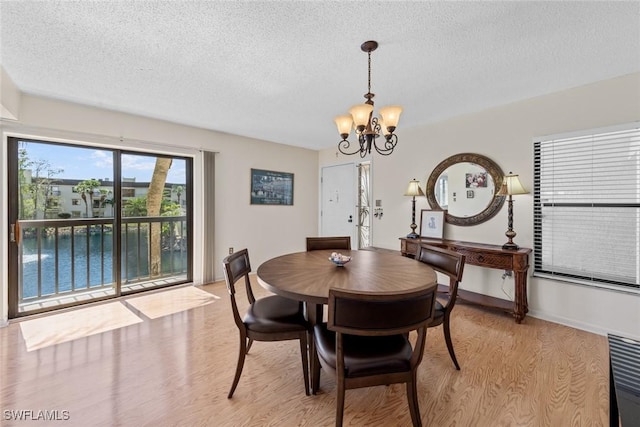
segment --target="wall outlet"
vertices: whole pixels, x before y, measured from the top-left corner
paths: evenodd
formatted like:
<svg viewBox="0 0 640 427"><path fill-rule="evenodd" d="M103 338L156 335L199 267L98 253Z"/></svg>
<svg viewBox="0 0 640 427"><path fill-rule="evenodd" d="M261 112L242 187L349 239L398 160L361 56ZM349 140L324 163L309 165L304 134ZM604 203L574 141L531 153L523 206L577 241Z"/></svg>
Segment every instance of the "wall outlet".
<svg viewBox="0 0 640 427"><path fill-rule="evenodd" d="M233 254L234 250L233 251L233 247L229 247L229 254Z"/></svg>

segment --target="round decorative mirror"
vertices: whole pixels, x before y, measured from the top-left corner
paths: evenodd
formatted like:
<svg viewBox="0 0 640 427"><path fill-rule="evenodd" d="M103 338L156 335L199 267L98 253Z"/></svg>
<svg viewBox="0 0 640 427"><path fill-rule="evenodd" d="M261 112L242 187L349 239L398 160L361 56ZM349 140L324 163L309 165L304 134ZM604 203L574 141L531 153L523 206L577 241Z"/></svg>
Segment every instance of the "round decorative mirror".
<svg viewBox="0 0 640 427"><path fill-rule="evenodd" d="M446 222L456 225L467 226L479 224L488 220L495 216L504 203L506 197L497 195L503 180L503 172L497 164L485 156L471 153L461 153L449 157L436 166L429 177L426 186L426 193L431 209L437 209L446 210Z"/></svg>

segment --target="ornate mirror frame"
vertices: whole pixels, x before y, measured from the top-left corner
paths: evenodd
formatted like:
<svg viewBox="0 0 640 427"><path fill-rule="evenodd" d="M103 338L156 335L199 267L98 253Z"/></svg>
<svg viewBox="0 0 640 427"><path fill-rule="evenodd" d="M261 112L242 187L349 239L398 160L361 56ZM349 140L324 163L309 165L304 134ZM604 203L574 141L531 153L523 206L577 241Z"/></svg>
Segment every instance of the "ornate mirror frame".
<svg viewBox="0 0 640 427"><path fill-rule="evenodd" d="M442 209L437 200L435 194L435 189L436 183L441 174L451 166L455 164L465 162L477 164L482 167L489 173L492 178L494 186L494 196L490 204L482 211L474 215L466 217L459 217L446 213L445 219L447 223L463 226L470 226L482 223L490 219L496 215L503 205L505 201L506 196L499 196L498 192L503 181L503 172L499 166L489 158L478 154L470 153L461 153L449 157L437 165L431 173L427 181L426 188L426 195L429 203L432 209Z"/></svg>

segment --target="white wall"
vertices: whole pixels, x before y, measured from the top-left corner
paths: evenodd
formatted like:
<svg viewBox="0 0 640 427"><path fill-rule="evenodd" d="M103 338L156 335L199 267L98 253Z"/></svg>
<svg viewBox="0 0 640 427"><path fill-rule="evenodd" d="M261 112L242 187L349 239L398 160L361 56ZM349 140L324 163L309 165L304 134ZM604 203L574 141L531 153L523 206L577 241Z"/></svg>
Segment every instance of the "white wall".
<svg viewBox="0 0 640 427"><path fill-rule="evenodd" d="M249 249L254 272L263 261L277 255L305 249L305 236L317 234L318 202L318 152L156 120L22 94L18 121L0 123L3 140L0 162L2 169L0 176L0 215L3 224L7 224L6 139L7 135L25 135L62 141L83 141L105 146L190 156L194 158L194 190L195 214L194 237L195 251L194 282L199 282L202 263L214 262L217 280L223 278L221 263L229 247ZM289 172L294 174L294 206L250 206L250 168ZM202 253L202 207L198 196L209 183L202 181L202 163L199 149L217 152L215 178L216 203L215 258L210 260L199 259L198 255ZM6 258L6 250L8 243L7 227L1 227L0 232L1 249L0 280L0 323L7 318L7 294L8 284Z"/></svg>
<svg viewBox="0 0 640 427"><path fill-rule="evenodd" d="M496 162L505 173L512 171L518 175L527 190L533 189L533 137L640 121L640 72L630 75L510 104L417 128L403 129L401 120L398 133L399 142L395 152L387 158L373 156L374 164L372 170L373 198L382 200L384 211L383 219L372 221L374 246L399 249L399 237L408 234L411 220L411 202L409 197L402 197L407 184L414 177L421 181L423 188L433 168L441 161L456 153L473 152L487 156ZM640 295L633 295L529 277L529 315L546 319L599 333L616 333L640 339ZM485 223L470 227L445 225L445 238L502 245L506 242L507 212L506 206L492 219ZM503 283L501 271L467 266L461 287L467 289L506 299L513 295L513 280L508 278ZM514 196L514 230L518 233L514 241L522 247L533 247L533 195ZM336 148L320 152L320 165L345 162L344 155L336 156ZM430 208L425 197L416 203L416 210Z"/></svg>

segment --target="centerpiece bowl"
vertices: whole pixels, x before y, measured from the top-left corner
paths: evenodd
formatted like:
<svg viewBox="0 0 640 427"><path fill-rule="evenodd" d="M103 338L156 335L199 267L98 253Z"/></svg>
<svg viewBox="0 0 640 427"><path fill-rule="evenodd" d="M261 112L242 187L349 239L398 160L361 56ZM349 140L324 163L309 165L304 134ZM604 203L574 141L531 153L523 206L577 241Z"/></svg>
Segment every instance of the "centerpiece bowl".
<svg viewBox="0 0 640 427"><path fill-rule="evenodd" d="M334 253L333 252L329 258L330 262L331 261L338 266L342 267L343 266L347 263L351 261L352 257L350 256L343 255L339 253Z"/></svg>

